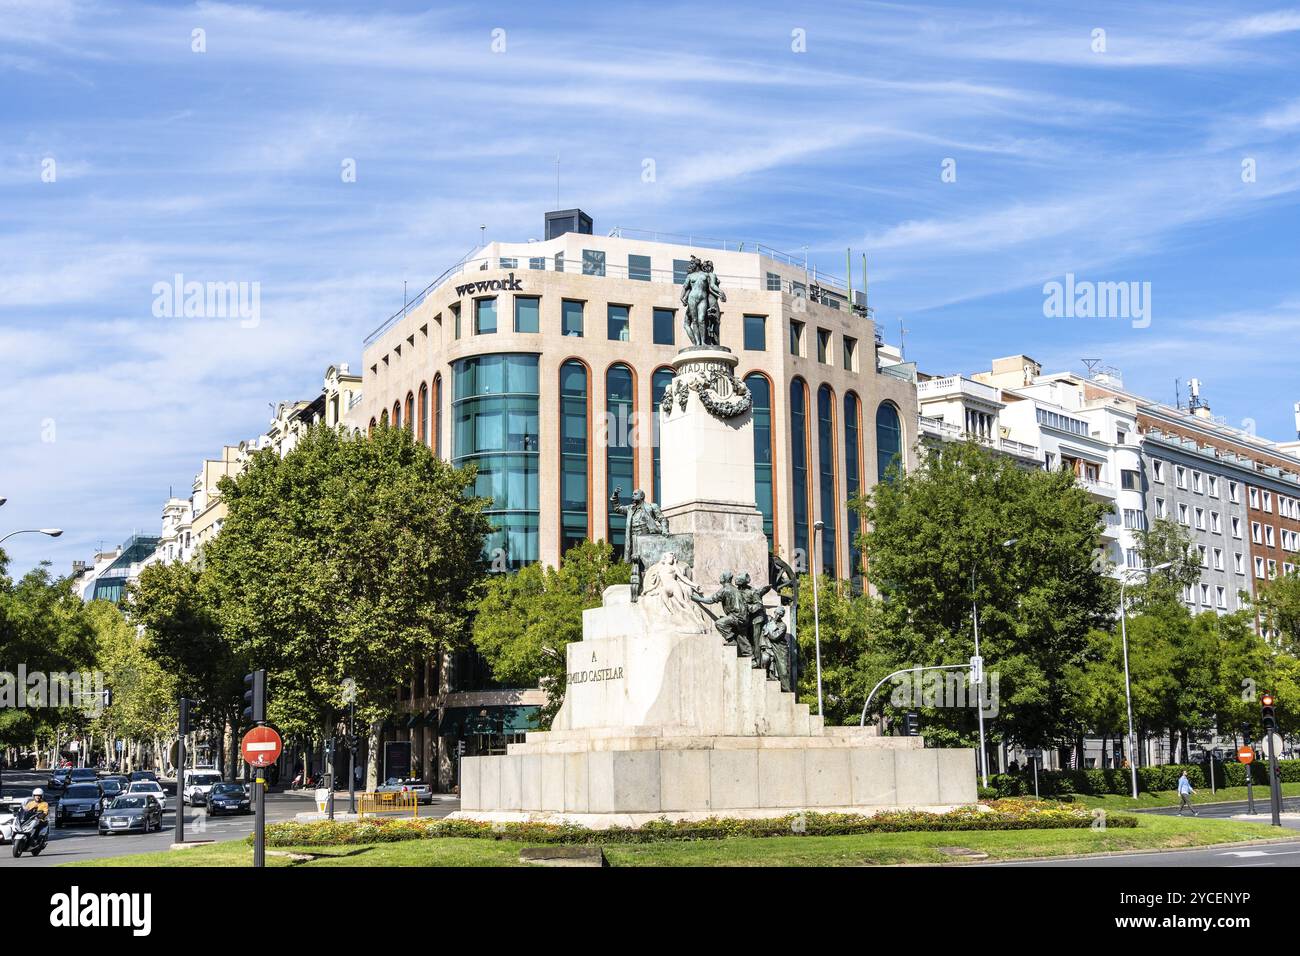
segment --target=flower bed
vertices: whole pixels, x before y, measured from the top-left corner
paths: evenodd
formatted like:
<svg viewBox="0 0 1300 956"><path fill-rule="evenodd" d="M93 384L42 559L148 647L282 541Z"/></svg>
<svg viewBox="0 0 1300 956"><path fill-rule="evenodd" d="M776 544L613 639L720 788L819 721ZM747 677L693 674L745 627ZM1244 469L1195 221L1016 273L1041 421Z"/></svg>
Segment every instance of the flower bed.
<svg viewBox="0 0 1300 956"><path fill-rule="evenodd" d="M803 813L758 820L719 817L687 822L657 821L635 828L590 829L570 824L534 823L492 823L454 819L379 819L351 822L274 823L266 827L267 846L329 846L446 838L477 838L548 844L618 844L721 839L733 837L816 836L901 832L1086 828L1102 824L1109 828L1135 828L1138 820L1132 815L1095 812L1082 807L1022 799L1005 799L988 802L986 810L972 805L943 813L916 811L885 811L873 816Z"/></svg>

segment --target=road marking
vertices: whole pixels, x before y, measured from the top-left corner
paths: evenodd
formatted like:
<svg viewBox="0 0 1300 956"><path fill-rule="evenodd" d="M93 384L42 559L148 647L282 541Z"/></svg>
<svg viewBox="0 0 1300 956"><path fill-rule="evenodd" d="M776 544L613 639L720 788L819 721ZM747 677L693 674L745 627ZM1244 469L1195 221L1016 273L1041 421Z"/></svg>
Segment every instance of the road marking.
<svg viewBox="0 0 1300 956"><path fill-rule="evenodd" d="M1300 853L1300 850L1288 850L1275 852L1271 852L1264 850L1247 850L1243 851L1226 851L1218 855L1229 855L1241 858L1250 857L1292 855Z"/></svg>

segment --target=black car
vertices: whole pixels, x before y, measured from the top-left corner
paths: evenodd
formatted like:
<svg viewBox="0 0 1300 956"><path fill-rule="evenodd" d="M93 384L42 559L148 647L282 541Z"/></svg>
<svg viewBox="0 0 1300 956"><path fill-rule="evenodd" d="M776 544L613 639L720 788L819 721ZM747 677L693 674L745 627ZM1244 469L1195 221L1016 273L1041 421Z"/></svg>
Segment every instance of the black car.
<svg viewBox="0 0 1300 956"><path fill-rule="evenodd" d="M47 787L51 789L62 789L67 786L71 772L70 768L59 768L52 770L47 782Z"/></svg>
<svg viewBox="0 0 1300 956"><path fill-rule="evenodd" d="M97 783L70 783L61 795L53 813L55 827L61 827L75 823L93 823L99 818L102 808L102 791Z"/></svg>
<svg viewBox="0 0 1300 956"><path fill-rule="evenodd" d="M117 797L125 791L126 787L121 778L117 777L108 777L98 782L102 794L101 803L105 808Z"/></svg>
<svg viewBox="0 0 1300 956"><path fill-rule="evenodd" d="M137 770L130 774L128 782L151 781L157 783L158 779L155 772L148 770Z"/></svg>
<svg viewBox="0 0 1300 956"><path fill-rule="evenodd" d="M133 832L146 833L162 829L162 809L158 801L150 795L128 794L116 797L100 816L98 824L98 833L102 835Z"/></svg>
<svg viewBox="0 0 1300 956"><path fill-rule="evenodd" d="M70 772L68 781L69 785L81 783L94 783L98 782L98 774L95 769L86 767L80 768L72 768Z"/></svg>
<svg viewBox="0 0 1300 956"><path fill-rule="evenodd" d="M236 783L220 783L213 786L208 796L206 815L213 816L222 813L252 813L250 796L243 785Z"/></svg>

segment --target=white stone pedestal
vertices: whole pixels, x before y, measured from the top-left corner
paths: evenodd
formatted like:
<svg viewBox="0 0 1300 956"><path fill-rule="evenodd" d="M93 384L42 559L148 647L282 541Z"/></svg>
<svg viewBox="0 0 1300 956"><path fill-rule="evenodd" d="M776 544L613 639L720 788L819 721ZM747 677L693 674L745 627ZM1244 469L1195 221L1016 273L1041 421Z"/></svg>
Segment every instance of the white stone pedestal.
<svg viewBox="0 0 1300 956"><path fill-rule="evenodd" d="M940 810L976 802L975 759L971 749L924 749L920 737L878 737L874 728L824 728L821 720L714 633L679 631L659 626L651 610L627 600L626 586L607 590L605 606L584 612L584 639L567 647L568 677L565 701L549 732L528 733L525 743L509 745L506 755L461 760L461 808L455 816L491 821L534 820L571 822L593 827L636 826L654 819L692 820L716 816L756 818L781 816L803 810L868 814L895 807Z"/></svg>

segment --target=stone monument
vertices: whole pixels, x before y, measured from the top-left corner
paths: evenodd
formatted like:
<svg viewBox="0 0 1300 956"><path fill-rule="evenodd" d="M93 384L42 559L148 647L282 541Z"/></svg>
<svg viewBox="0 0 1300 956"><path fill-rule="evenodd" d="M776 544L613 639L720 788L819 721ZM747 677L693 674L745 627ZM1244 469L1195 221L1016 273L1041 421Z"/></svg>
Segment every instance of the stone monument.
<svg viewBox="0 0 1300 956"><path fill-rule="evenodd" d="M627 506L616 488L611 504L627 521L625 557L633 566L633 585L607 588L601 606L583 612L583 640L568 645L565 699L548 732L531 732L504 755L462 759L460 817L495 821L552 820L598 827L638 825L651 820L781 816L801 810L863 813L902 807L940 810L977 801L974 752L969 749L925 749L920 737L880 737L872 727L826 727L792 691L798 670L783 604L792 583L789 566L771 558L755 501L752 398L734 372L739 360L718 342L723 292L711 265L693 258L681 295L690 345L680 350L660 408L662 505L647 501L639 490Z"/></svg>

